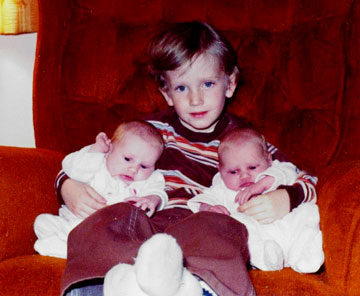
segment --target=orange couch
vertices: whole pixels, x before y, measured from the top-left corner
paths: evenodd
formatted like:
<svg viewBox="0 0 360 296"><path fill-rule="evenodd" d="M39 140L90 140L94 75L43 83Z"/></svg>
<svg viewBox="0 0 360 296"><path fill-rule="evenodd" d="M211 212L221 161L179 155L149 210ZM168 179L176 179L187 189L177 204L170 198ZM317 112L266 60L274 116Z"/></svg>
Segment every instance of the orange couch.
<svg viewBox="0 0 360 296"><path fill-rule="evenodd" d="M64 154L77 149L93 141L95 135L102 130L110 133L121 120L137 118L166 107L154 84L145 73L142 50L151 30L160 23L198 19L209 22L226 35L238 52L238 62L243 77L237 91L228 107L231 112L249 119L265 134L268 140L279 148L301 167L319 176L319 183L317 189L324 243L325 265L317 274L298 274L289 269L275 272L250 271L258 295L360 295L360 148L360 54L360 0L304 0L274 1L258 0L101 0L55 0L51 1L39 0L40 18L35 66L33 107L36 149L0 147L0 201L0 295L58 295L64 260L36 255L32 247L35 240L32 224L36 216L43 212L57 213L59 202L53 191L53 182Z"/></svg>

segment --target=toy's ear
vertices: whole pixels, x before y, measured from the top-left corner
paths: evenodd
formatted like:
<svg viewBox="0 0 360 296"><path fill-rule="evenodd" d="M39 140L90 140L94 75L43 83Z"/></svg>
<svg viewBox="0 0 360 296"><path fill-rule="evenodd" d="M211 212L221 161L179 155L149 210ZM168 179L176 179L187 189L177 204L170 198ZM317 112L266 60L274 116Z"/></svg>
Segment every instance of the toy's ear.
<svg viewBox="0 0 360 296"><path fill-rule="evenodd" d="M183 273L183 277L182 284L179 291L176 295L183 296L202 296L203 294L203 290L198 280L185 268Z"/></svg>
<svg viewBox="0 0 360 296"><path fill-rule="evenodd" d="M140 288L137 283L134 266L133 265L125 264L119 263L121 264L116 265L109 270L106 274L104 280L104 296L115 296L119 295L126 296L140 295L145 296L146 294Z"/></svg>

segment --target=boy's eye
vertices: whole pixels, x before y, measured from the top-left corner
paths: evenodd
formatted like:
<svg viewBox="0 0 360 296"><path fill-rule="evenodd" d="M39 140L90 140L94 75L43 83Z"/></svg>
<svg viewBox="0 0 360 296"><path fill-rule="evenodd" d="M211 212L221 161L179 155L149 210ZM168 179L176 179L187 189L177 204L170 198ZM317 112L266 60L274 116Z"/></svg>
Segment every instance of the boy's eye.
<svg viewBox="0 0 360 296"><path fill-rule="evenodd" d="M213 86L215 84L213 82L209 81L207 82L205 82L204 85L206 88L209 88Z"/></svg>
<svg viewBox="0 0 360 296"><path fill-rule="evenodd" d="M129 162L130 160L130 158L125 156L124 159L125 161Z"/></svg>
<svg viewBox="0 0 360 296"><path fill-rule="evenodd" d="M186 87L182 85L178 86L174 89L177 91L181 92L185 91Z"/></svg>
<svg viewBox="0 0 360 296"><path fill-rule="evenodd" d="M250 170L254 170L258 167L256 166L250 166L249 168Z"/></svg>
<svg viewBox="0 0 360 296"><path fill-rule="evenodd" d="M143 169L147 169L148 167L145 165L144 165L139 166Z"/></svg>
<svg viewBox="0 0 360 296"><path fill-rule="evenodd" d="M229 171L229 174L235 175L237 172L236 170L233 170Z"/></svg>

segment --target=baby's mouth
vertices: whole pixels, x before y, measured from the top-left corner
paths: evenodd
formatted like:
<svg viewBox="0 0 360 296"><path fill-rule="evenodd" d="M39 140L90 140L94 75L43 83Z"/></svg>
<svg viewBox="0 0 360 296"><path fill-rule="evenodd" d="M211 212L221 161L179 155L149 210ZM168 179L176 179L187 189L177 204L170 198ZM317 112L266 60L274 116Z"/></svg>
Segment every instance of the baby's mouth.
<svg viewBox="0 0 360 296"><path fill-rule="evenodd" d="M128 175L120 175L119 177L126 183L128 184L134 181L134 178Z"/></svg>
<svg viewBox="0 0 360 296"><path fill-rule="evenodd" d="M254 182L246 182L240 185L240 190L242 189L246 189L245 188L250 186L254 184Z"/></svg>

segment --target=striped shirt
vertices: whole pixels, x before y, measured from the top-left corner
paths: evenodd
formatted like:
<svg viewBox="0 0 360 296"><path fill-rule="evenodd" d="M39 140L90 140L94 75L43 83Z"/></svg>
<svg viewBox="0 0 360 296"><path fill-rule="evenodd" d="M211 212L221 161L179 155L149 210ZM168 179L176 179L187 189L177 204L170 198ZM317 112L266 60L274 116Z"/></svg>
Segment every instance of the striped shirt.
<svg viewBox="0 0 360 296"><path fill-rule="evenodd" d="M163 173L166 183L166 189L169 196L169 202L168 207L176 206L181 207L186 207L187 200L195 195L203 192L204 188L211 185L212 177L217 173L218 158L217 151L221 138L229 131L237 127L249 127L249 124L242 119L228 113L223 115L216 126L214 131L210 133L196 133L185 128L180 122L175 111L171 107L169 110L153 115L147 120L152 124L161 132L165 145L164 153L158 163L158 169ZM299 177L294 185L290 186L279 186L289 192L291 209L303 202L307 202L316 199L315 185L318 178L309 175L305 172L299 170ZM281 161L290 161L271 144L267 143L268 150L272 155L273 159L277 159Z"/></svg>
<svg viewBox="0 0 360 296"><path fill-rule="evenodd" d="M165 147L164 151L157 164L157 168L161 171L164 176L166 183L166 191L169 197L168 207L183 207L187 208L187 200L197 194L202 193L205 187L210 187L213 177L217 172L218 159L217 150L221 139L226 133L235 128L239 127L243 128L251 126L244 120L228 113L224 113L217 124L214 130L210 133L199 133L191 131L184 127L180 122L176 113L172 107L167 110L152 115L145 119L155 126L161 133L164 141ZM290 208L292 209L304 202L308 202L316 199L315 185L317 181L316 177L310 175L303 171L299 171L299 177L293 186L280 186L279 188L286 189L290 197ZM290 161L271 144L267 143L268 151L272 154L272 158L281 161ZM61 199L60 190L63 182L68 177L61 171L57 177L55 184L57 194Z"/></svg>

